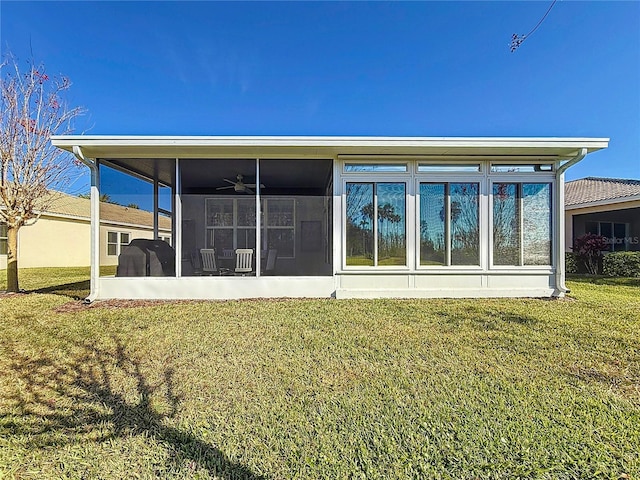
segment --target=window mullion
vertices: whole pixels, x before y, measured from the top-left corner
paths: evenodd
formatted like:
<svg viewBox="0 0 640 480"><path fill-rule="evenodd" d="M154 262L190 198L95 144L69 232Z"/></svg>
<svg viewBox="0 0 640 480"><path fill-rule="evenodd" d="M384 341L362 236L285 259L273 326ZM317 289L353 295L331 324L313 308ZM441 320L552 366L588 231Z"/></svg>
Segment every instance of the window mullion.
<svg viewBox="0 0 640 480"><path fill-rule="evenodd" d="M374 193L372 209L373 211L373 242L374 266L377 267L378 265L378 202L377 187L377 183L373 183L373 193Z"/></svg>
<svg viewBox="0 0 640 480"><path fill-rule="evenodd" d="M517 187L518 213L519 237L519 265L522 266L524 265L524 234L525 236L524 227L523 208L524 204L523 195L523 184L518 182Z"/></svg>
<svg viewBox="0 0 640 480"><path fill-rule="evenodd" d="M445 266L451 266L451 250L452 246L451 243L451 212L450 189L450 185L447 181L445 184L445 226Z"/></svg>

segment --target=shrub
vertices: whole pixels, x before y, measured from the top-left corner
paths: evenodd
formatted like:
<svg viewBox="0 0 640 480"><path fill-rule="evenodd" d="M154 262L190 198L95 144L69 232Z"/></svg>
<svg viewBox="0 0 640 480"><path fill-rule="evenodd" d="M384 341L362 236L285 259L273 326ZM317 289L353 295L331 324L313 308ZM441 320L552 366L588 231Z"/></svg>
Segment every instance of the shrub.
<svg viewBox="0 0 640 480"><path fill-rule="evenodd" d="M633 277L640 277L640 252L616 252L605 255L603 259L603 273L608 276Z"/></svg>
<svg viewBox="0 0 640 480"><path fill-rule="evenodd" d="M565 267L566 273L575 274L579 273L579 260L577 254L572 252L565 252Z"/></svg>
<svg viewBox="0 0 640 480"><path fill-rule="evenodd" d="M574 244L574 252L583 263L588 273L594 275L598 274L600 261L602 256L602 252L609 249L607 238L603 236L590 233L587 233L575 239Z"/></svg>

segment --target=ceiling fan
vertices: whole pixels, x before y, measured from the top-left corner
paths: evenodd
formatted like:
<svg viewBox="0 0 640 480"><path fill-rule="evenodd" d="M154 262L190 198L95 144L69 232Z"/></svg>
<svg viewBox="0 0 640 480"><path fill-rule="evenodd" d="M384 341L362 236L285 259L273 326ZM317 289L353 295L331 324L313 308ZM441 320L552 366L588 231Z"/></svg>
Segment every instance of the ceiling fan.
<svg viewBox="0 0 640 480"><path fill-rule="evenodd" d="M243 183L243 174L238 174L236 177L237 181L233 181L226 178L222 179L231 185L219 187L216 188L216 190L230 189L233 188L235 192L240 193L246 193L251 194L256 193L251 189L256 187L256 183ZM260 184L260 188L265 188L264 184Z"/></svg>

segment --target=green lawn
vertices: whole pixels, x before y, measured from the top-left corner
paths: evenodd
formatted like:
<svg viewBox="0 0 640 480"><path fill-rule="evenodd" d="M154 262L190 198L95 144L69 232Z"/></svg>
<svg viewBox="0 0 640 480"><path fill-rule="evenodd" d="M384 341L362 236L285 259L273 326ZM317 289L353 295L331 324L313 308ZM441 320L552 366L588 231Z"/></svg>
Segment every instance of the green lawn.
<svg viewBox="0 0 640 480"><path fill-rule="evenodd" d="M23 271L22 288L41 292L0 298L0 478L612 478L640 478L640 280L572 279L569 300L286 300L120 304L109 302L85 306L70 297L86 295L87 270L51 270Z"/></svg>

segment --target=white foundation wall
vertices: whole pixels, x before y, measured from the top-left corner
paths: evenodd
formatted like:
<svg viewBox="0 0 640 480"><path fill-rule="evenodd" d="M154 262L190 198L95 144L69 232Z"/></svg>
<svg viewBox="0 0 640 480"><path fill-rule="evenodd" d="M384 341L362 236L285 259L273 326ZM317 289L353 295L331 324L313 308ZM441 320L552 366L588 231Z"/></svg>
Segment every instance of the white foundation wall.
<svg viewBox="0 0 640 480"><path fill-rule="evenodd" d="M245 277L223 276L209 276L203 277L103 277L98 279L97 299L142 299L175 300L179 299L210 300L245 299L252 298L327 298L334 295L335 287L334 277Z"/></svg>
<svg viewBox="0 0 640 480"><path fill-rule="evenodd" d="M213 300L255 298L330 298L460 298L483 297L543 297L563 296L555 288L555 274L496 274L478 273L480 274L441 275L384 274L380 275L347 274L330 277L230 277L226 276L184 277L103 277L98 279L97 299L158 299L162 300L193 299Z"/></svg>
<svg viewBox="0 0 640 480"><path fill-rule="evenodd" d="M336 298L461 298L484 297L542 297L563 296L555 287L555 274L545 273L484 273L470 274L377 274L373 275L359 274L340 274L336 276Z"/></svg>

